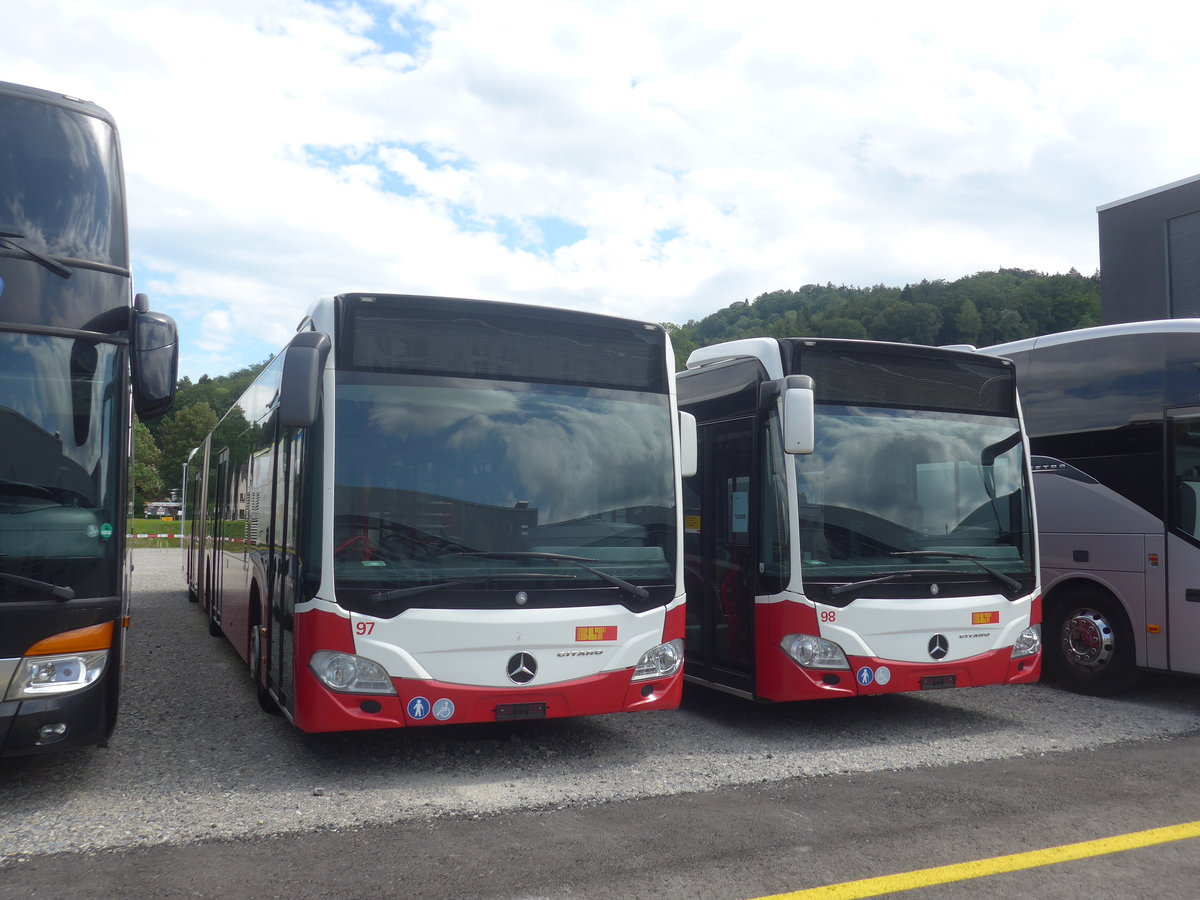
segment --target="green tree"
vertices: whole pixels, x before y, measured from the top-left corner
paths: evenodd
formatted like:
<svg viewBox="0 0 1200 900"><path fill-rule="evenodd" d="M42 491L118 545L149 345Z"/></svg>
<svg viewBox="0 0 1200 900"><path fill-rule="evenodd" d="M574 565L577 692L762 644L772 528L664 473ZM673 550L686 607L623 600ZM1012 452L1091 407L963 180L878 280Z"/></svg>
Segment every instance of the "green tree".
<svg viewBox="0 0 1200 900"><path fill-rule="evenodd" d="M145 502L150 500L161 499L163 483L158 470L162 455L148 426L140 420L135 420L134 429L134 452L131 476L132 500L135 510L140 511Z"/></svg>
<svg viewBox="0 0 1200 900"><path fill-rule="evenodd" d="M972 344L977 344L982 330L982 318L977 307L972 299L968 298L963 301L955 320L957 334L954 342Z"/></svg>
<svg viewBox="0 0 1200 900"><path fill-rule="evenodd" d="M866 339L869 335L867 329L863 323L854 319L840 317L822 318L817 324L816 330L819 336L826 337L852 339Z"/></svg>
<svg viewBox="0 0 1200 900"><path fill-rule="evenodd" d="M1005 342L1019 339L1028 336L1026 326L1019 310L1008 308L1001 311L996 321L996 338L998 342Z"/></svg>
<svg viewBox="0 0 1200 900"><path fill-rule="evenodd" d="M169 487L181 487L183 465L189 453L200 444L216 426L218 421L217 415L208 403L203 401L180 410L163 427L160 439L162 458L159 468L163 483Z"/></svg>
<svg viewBox="0 0 1200 900"><path fill-rule="evenodd" d="M937 343L937 336L941 326L941 314L936 307L928 303L920 302L909 305L896 303L885 308L872 324L871 332L874 339L931 345Z"/></svg>

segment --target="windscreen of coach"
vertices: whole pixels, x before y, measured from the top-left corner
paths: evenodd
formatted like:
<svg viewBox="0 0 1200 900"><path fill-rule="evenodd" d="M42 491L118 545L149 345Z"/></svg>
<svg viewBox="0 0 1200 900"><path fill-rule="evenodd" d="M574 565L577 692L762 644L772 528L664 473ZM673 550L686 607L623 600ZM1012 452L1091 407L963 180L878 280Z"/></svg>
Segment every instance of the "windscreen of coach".
<svg viewBox="0 0 1200 900"><path fill-rule="evenodd" d="M56 336L0 333L0 516L0 573L53 586L71 587L76 596L104 596L116 593L117 551L122 538L113 531L120 525L118 488L121 457L118 388L121 383L121 353L116 345ZM0 577L0 599L54 599L48 592Z"/></svg>
<svg viewBox="0 0 1200 900"><path fill-rule="evenodd" d="M36 252L60 258L84 260L125 268L127 258L122 210L119 156L115 131L101 119L21 98L0 96L0 199L0 230Z"/></svg>

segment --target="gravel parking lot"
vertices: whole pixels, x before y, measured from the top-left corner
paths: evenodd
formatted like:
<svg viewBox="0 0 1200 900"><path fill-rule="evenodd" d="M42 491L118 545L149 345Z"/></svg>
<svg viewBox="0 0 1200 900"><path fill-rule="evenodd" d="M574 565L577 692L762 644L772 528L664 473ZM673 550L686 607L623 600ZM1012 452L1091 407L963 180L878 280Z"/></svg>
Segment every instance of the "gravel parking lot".
<svg viewBox="0 0 1200 900"><path fill-rule="evenodd" d="M49 757L0 760L0 860L11 862L39 854L353 827L368 824L478 816L523 809L551 809L828 774L905 769L1046 753L1184 733L1200 728L1200 702L1141 695L1114 700L1080 697L1043 685L951 691L803 705L763 706L697 689L690 690L680 711L487 726L463 726L331 735L303 735L281 718L260 712L242 663L226 642L209 637L198 608L186 600L178 550L137 550L126 686L118 730L108 747Z"/></svg>

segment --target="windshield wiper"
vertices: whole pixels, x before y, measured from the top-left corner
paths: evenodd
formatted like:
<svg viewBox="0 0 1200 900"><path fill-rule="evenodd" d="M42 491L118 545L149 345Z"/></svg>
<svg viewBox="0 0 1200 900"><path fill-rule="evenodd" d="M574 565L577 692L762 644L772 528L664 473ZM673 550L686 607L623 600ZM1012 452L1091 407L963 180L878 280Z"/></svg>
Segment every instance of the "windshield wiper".
<svg viewBox="0 0 1200 900"><path fill-rule="evenodd" d="M493 580L507 579L552 578L575 578L569 574L565 576L561 573L521 572L505 572L501 573L481 574L443 582L437 582L405 588L400 588L374 592L367 598L373 603L382 604L401 599L412 597L439 590Z"/></svg>
<svg viewBox="0 0 1200 900"><path fill-rule="evenodd" d="M72 588L65 586L55 585L51 583L12 574L0 572L0 579L24 587L44 592L62 600L69 600L74 598L75 594Z"/></svg>
<svg viewBox="0 0 1200 900"><path fill-rule="evenodd" d="M928 569L913 569L890 573L885 575L854 582L850 582L830 587L828 592L831 597L856 590L861 587L898 580L910 577L934 577L943 576L948 573L942 570Z"/></svg>
<svg viewBox="0 0 1200 900"><path fill-rule="evenodd" d="M899 551L889 554L895 557L922 558L929 558L933 557L960 560L966 560L976 565L995 580L1005 585L1011 590L1020 592L1022 586L1018 581L986 564L981 561L982 557L952 551L930 550L915 550L913 551Z"/></svg>
<svg viewBox="0 0 1200 900"><path fill-rule="evenodd" d="M0 243L17 250L49 269L64 279L70 278L73 273L70 269L53 259L43 255L19 243L15 239L26 239L24 234L12 232L0 232Z"/></svg>
<svg viewBox="0 0 1200 900"><path fill-rule="evenodd" d="M561 562L573 565L631 594L640 600L646 600L650 595L647 589L610 574L587 565L587 563L598 562L598 559L572 556L568 555L534 551L471 551L453 555L495 559L509 559L516 560L529 559Z"/></svg>

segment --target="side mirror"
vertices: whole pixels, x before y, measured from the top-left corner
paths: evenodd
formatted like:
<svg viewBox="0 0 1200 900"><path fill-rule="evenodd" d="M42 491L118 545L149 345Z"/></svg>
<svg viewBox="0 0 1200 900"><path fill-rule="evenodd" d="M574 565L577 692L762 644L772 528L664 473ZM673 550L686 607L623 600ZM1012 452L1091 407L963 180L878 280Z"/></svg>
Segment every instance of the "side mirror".
<svg viewBox="0 0 1200 900"><path fill-rule="evenodd" d="M177 329L174 320L164 314L149 311L145 295L139 294L136 300L131 322L131 349L130 362L134 405L138 417L143 420L154 419L166 413L173 403L176 389L179 351Z"/></svg>
<svg viewBox="0 0 1200 900"><path fill-rule="evenodd" d="M783 388L781 409L784 449L787 454L811 454L815 447L815 406L813 381L810 376L802 375L786 376Z"/></svg>
<svg viewBox="0 0 1200 900"><path fill-rule="evenodd" d="M698 443L697 422L695 416L690 413L679 411L680 463L681 475L685 478L694 476L698 469Z"/></svg>
<svg viewBox="0 0 1200 900"><path fill-rule="evenodd" d="M316 420L320 402L320 379L331 344L330 338L323 333L308 331L295 335L285 352L281 380L278 413L281 428L301 428L311 426Z"/></svg>

